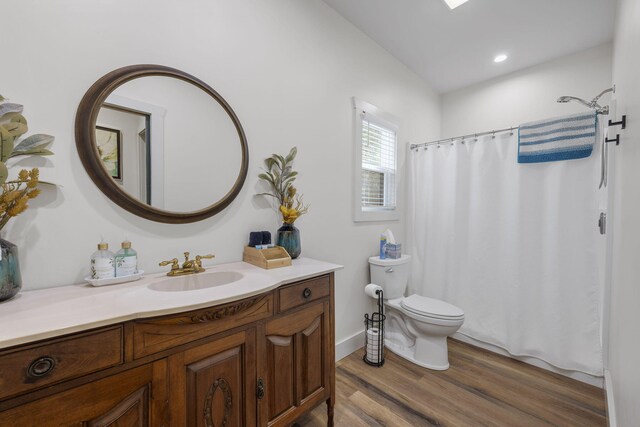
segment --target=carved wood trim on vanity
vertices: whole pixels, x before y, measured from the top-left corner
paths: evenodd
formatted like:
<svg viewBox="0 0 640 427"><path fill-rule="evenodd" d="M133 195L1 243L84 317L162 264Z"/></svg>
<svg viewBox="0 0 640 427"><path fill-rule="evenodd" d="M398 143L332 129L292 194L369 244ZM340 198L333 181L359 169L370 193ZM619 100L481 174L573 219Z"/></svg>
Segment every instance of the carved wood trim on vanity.
<svg viewBox="0 0 640 427"><path fill-rule="evenodd" d="M333 293L333 272L288 285L238 301L187 312L127 322L0 351L0 425L54 424L59 425L104 426L121 423L138 426L287 426L322 401L327 401L328 425L332 425L332 416L335 392ZM48 361L38 362L45 355L53 359L82 361L54 367L51 380L30 381L26 376L30 365L37 361L35 372L47 371ZM265 388L258 394L258 384Z"/></svg>
<svg viewBox="0 0 640 427"><path fill-rule="evenodd" d="M258 297L250 299L215 310L209 310L205 312L192 315L190 320L194 323L200 323L209 322L222 319L226 317L241 313L242 312L256 304L262 298Z"/></svg>
<svg viewBox="0 0 640 427"><path fill-rule="evenodd" d="M133 322L133 356L137 359L178 345L254 322L268 317L273 314L273 293L251 298L217 307L213 309L206 309L175 315L171 315L153 319L149 319Z"/></svg>

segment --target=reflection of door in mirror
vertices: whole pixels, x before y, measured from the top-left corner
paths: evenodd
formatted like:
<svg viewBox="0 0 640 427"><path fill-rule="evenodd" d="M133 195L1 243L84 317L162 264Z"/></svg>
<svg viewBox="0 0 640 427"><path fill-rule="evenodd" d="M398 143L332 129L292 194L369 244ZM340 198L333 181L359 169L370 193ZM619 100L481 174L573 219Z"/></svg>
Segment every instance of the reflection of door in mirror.
<svg viewBox="0 0 640 427"><path fill-rule="evenodd" d="M107 98L98 115L96 128L103 126L115 128L120 131L122 141L121 156L121 164L122 174L120 178L114 180L122 189L141 202L160 208L164 208L164 118L167 111L160 106L113 94ZM152 155L155 160L156 167L152 169ZM109 171L109 165L105 162L105 166Z"/></svg>
<svg viewBox="0 0 640 427"><path fill-rule="evenodd" d="M128 110L116 105L104 105L98 116L96 130L96 139L99 151L103 164L118 185L130 194L142 201L148 202L146 189L149 182L146 167L141 169L140 164L146 164L147 151L146 144L142 146L146 151L140 151L139 134L146 135L146 130L149 118L146 114Z"/></svg>

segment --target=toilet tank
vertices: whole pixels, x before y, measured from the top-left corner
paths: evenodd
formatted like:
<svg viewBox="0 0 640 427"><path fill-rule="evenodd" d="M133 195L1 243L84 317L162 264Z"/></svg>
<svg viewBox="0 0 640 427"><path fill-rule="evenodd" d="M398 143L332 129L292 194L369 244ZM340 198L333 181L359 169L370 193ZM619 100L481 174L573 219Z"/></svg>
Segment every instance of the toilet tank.
<svg viewBox="0 0 640 427"><path fill-rule="evenodd" d="M371 283L381 286L383 289L385 299L395 299L403 296L408 284L410 261L410 255L403 255L398 259L381 259L377 256L369 258Z"/></svg>

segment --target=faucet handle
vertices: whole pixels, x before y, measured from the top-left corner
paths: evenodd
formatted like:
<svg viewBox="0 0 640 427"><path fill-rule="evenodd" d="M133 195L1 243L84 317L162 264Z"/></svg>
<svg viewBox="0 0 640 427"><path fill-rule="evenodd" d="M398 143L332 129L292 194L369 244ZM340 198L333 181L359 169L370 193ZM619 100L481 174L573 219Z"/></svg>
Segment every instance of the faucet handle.
<svg viewBox="0 0 640 427"><path fill-rule="evenodd" d="M189 260L189 258L190 252L184 252L185 262L188 262Z"/></svg>
<svg viewBox="0 0 640 427"><path fill-rule="evenodd" d="M196 261L197 266L200 268L202 268L202 259L211 259L215 258L215 255L211 254L206 254L208 255L197 255L195 259Z"/></svg>
<svg viewBox="0 0 640 427"><path fill-rule="evenodd" d="M179 268L178 259L176 258L174 258L171 260L159 262L159 266L165 266L171 264L172 266L172 270L177 269Z"/></svg>

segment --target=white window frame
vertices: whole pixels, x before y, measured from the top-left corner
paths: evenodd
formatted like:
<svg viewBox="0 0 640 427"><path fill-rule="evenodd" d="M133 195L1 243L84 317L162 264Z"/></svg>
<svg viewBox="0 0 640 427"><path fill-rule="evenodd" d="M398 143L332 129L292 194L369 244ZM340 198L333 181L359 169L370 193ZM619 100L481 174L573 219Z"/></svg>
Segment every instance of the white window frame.
<svg viewBox="0 0 640 427"><path fill-rule="evenodd" d="M354 97L353 101L355 132L354 146L355 150L354 161L354 222L379 221L397 221L400 219L398 183L399 182L398 151L398 142L399 120L394 116L381 110L373 105ZM369 121L371 121L394 131L396 135L395 152L395 175L394 180L395 204L395 208L375 207L362 207L362 120L365 115ZM387 187L384 192L387 193Z"/></svg>

